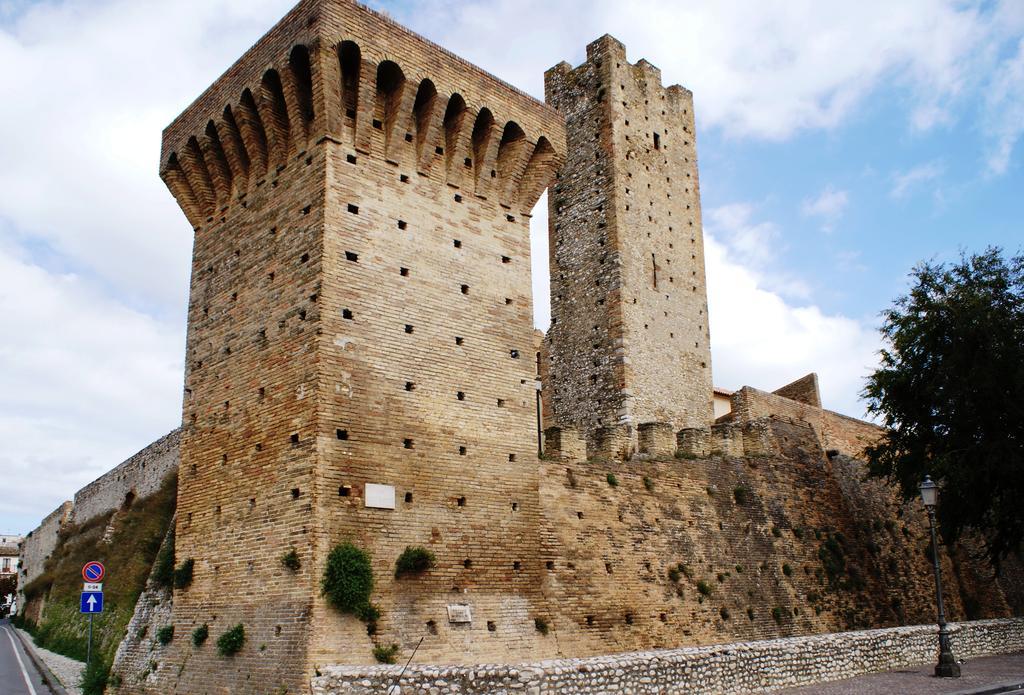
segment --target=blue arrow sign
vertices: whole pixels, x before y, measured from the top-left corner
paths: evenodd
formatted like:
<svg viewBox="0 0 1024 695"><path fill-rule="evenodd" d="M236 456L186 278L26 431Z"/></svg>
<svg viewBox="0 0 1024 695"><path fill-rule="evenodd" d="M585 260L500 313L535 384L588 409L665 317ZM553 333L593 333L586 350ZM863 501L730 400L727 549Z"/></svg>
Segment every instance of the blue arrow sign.
<svg viewBox="0 0 1024 695"><path fill-rule="evenodd" d="M103 592L84 592L81 594L80 613L87 614L102 613L103 609Z"/></svg>

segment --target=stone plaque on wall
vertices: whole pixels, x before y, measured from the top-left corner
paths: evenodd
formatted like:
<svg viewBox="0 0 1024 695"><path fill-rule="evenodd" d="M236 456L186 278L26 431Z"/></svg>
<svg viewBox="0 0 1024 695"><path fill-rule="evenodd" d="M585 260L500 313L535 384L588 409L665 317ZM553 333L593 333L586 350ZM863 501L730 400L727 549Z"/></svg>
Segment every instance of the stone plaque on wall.
<svg viewBox="0 0 1024 695"><path fill-rule="evenodd" d="M365 487L365 506L370 508L391 509L395 509L395 487L390 485L367 483Z"/></svg>
<svg viewBox="0 0 1024 695"><path fill-rule="evenodd" d="M459 604L451 604L447 606L448 618L450 623L471 623L471 609L469 605Z"/></svg>

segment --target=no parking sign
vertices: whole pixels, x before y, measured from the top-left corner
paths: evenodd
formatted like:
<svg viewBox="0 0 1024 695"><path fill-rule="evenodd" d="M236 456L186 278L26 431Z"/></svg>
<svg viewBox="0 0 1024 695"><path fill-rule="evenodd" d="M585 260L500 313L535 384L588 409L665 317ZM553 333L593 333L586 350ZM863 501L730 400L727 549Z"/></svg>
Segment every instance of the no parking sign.
<svg viewBox="0 0 1024 695"><path fill-rule="evenodd" d="M103 564L97 561L90 561L83 566L82 573L83 581L90 583L100 583L105 575L105 569Z"/></svg>

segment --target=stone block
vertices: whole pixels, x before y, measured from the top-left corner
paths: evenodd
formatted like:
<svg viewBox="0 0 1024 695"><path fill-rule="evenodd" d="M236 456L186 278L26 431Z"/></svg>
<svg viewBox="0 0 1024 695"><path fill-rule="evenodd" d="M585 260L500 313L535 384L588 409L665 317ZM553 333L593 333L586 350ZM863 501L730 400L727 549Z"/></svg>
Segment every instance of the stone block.
<svg viewBox="0 0 1024 695"><path fill-rule="evenodd" d="M705 457L709 455L711 451L711 429L707 427L702 428L686 428L679 430L676 436L676 443L679 454L685 457Z"/></svg>
<svg viewBox="0 0 1024 695"><path fill-rule="evenodd" d="M615 425L598 428L595 433L595 444L594 457L611 460L628 460L632 453L632 439L629 425Z"/></svg>
<svg viewBox="0 0 1024 695"><path fill-rule="evenodd" d="M671 423L649 422L638 425L638 448L640 453L655 457L673 457L676 447L675 436Z"/></svg>
<svg viewBox="0 0 1024 695"><path fill-rule="evenodd" d="M545 458L554 460L583 462L586 458L586 446L584 440L575 428L554 426L547 428L544 432L544 452Z"/></svg>
<svg viewBox="0 0 1024 695"><path fill-rule="evenodd" d="M711 448L712 452L725 456L736 457L740 457L744 456L744 448L743 433L740 426L732 424L721 424L712 426L711 431Z"/></svg>

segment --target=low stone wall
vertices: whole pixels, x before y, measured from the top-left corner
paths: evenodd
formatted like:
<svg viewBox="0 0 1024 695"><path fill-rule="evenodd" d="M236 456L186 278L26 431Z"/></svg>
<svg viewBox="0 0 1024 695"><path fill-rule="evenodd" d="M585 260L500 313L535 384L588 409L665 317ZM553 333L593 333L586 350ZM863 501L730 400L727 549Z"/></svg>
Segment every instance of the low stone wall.
<svg viewBox="0 0 1024 695"><path fill-rule="evenodd" d="M553 660L519 665L442 666L412 665L389 694L416 695L457 693L498 695L516 692L581 694L615 692L644 693L749 693L835 680L935 661L937 650L937 627L928 625L788 638L702 647L630 653L582 659ZM1024 650L1024 618L951 623L953 652L960 659ZM324 674L311 682L313 695L388 693L403 668L398 666L337 666L320 669Z"/></svg>

